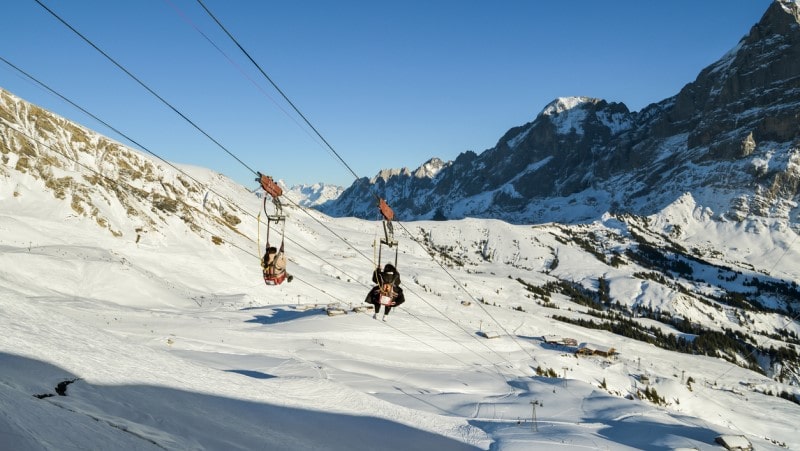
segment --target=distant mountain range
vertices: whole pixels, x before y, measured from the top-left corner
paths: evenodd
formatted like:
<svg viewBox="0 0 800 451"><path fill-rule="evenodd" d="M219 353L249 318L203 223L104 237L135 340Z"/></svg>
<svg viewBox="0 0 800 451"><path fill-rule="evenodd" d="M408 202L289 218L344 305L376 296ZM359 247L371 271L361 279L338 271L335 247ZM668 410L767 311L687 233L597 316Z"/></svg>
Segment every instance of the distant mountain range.
<svg viewBox="0 0 800 451"><path fill-rule="evenodd" d="M335 199L339 197L345 188L339 186L321 183L296 185L289 188L287 193L293 201L304 207L315 207Z"/></svg>
<svg viewBox="0 0 800 451"><path fill-rule="evenodd" d="M729 53L700 72L696 80L686 85L678 94L633 113L624 104L586 97L560 98L547 105L532 122L510 129L494 147L481 153L464 152L453 161L430 160L416 170L384 170L372 179L361 178L336 198L318 207L331 216L375 217L374 195L386 198L400 219L450 219L468 217L499 218L513 223L574 222L596 219L605 212L647 214L659 211L688 192L701 205L710 209L715 218L737 220L750 216L775 217L797 222L800 180L800 6L795 1L777 1L771 4L761 19Z"/></svg>

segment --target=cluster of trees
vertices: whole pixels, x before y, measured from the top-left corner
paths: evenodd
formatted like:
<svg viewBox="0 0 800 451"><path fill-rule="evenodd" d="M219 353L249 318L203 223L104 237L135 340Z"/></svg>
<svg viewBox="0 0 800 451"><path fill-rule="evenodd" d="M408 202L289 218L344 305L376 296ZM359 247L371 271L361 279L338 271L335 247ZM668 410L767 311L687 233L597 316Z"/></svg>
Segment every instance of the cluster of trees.
<svg viewBox="0 0 800 451"><path fill-rule="evenodd" d="M800 299L800 289L795 281L762 281L756 277L751 278L753 279L745 280L743 284L746 286L751 286L756 288L756 295L759 296L766 294L772 294L784 297L789 299L796 300ZM790 303L787 308L789 314L793 313L794 307Z"/></svg>
<svg viewBox="0 0 800 451"><path fill-rule="evenodd" d="M656 247L646 243L639 243L636 250L630 249L626 250L625 255L633 261L644 267L656 269L662 272L670 271L690 279L694 272L693 267L677 255L670 257Z"/></svg>
<svg viewBox="0 0 800 451"><path fill-rule="evenodd" d="M694 272L691 262L716 269L720 273L730 274L725 280L732 281L736 279L740 273L728 267L711 263L691 254L679 245L671 242L663 249L649 243L642 237L632 231L631 235L637 244L636 249L627 249L625 255L631 260L646 268L652 269L664 274L671 272L691 280ZM763 311L774 311L750 300L767 295L773 295L790 300L800 299L800 288L795 281L763 281L756 277L744 281L744 286L755 287L755 293L749 293L729 292L725 295L714 299L727 305L748 310ZM794 307L788 301L786 313L792 315ZM657 281L665 284L663 275Z"/></svg>
<svg viewBox="0 0 800 451"><path fill-rule="evenodd" d="M551 291L544 287L531 284L520 278L517 278L516 281L523 285L528 292L533 293L537 297L549 302L550 300Z"/></svg>
<svg viewBox="0 0 800 451"><path fill-rule="evenodd" d="M660 405L666 405L666 399L662 396L657 393L656 389L648 386L644 391L638 389L638 397L641 399L646 399L655 404Z"/></svg>
<svg viewBox="0 0 800 451"><path fill-rule="evenodd" d="M557 378L558 376L557 372L554 369L550 368L545 369L538 365L535 371L538 376L540 376L552 378Z"/></svg>
<svg viewBox="0 0 800 451"><path fill-rule="evenodd" d="M606 320L597 322L593 319L573 318L560 315L553 315L553 319L586 328L605 330L626 337L653 344L661 348L683 353L716 356L724 358L732 363L740 364L736 356L747 362L746 368L763 373L763 369L759 366L756 357L756 348L747 342L743 334L727 329L724 333L711 330L703 329L696 325L691 326L692 332L685 332L695 335L692 339L665 333L659 328L653 326L645 328L637 322L614 313L592 312L593 316L599 317ZM796 363L800 363L796 355L786 354Z"/></svg>
<svg viewBox="0 0 800 451"><path fill-rule="evenodd" d="M654 311L649 308L640 306L636 310L637 315L650 318L671 326L685 335L663 332L661 328L643 326L633 319L634 311L612 299L608 281L600 276L596 289L590 289L576 283L563 280L550 281L540 286L530 284L519 278L516 279L526 290L550 305L552 294L562 294L572 302L588 307L588 314L601 320L574 318L554 314L554 319L588 328L607 330L616 334L650 343L665 349L686 353L721 357L735 364L763 373L758 358L768 357L771 364L779 362L796 368L800 367L800 358L793 345L769 350L759 346L755 338L745 333L727 328L722 331L707 329L684 318L673 318L668 312ZM753 294L729 291L717 296L690 292L686 287L671 281L670 273L692 280L695 264L704 265L736 275L732 269L710 263L692 255L677 244L669 244L664 249L651 244L642 237L631 232L636 245L624 253L628 259L652 271L643 273L636 273L635 277L653 280L691 296L699 302L714 306L721 310L720 304L748 311L771 311L758 303L751 301ZM756 287L758 293L771 293L793 299L800 299L800 291L796 283L766 282L753 278L744 285ZM592 240L595 236L581 237L566 229L567 239L556 237L559 242L571 241L604 262L606 257ZM797 338L782 330L780 336L772 337L791 343Z"/></svg>

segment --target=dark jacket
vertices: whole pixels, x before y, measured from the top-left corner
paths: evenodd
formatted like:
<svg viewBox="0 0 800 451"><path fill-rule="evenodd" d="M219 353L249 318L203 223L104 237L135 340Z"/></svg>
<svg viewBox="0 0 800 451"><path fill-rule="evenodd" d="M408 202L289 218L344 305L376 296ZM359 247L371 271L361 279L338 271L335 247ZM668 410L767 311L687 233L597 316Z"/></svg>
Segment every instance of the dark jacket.
<svg viewBox="0 0 800 451"><path fill-rule="evenodd" d="M376 284L369 292L364 302L366 302L378 305L380 301L381 290L384 285L391 285L391 294L394 307L405 302L403 291L400 287L400 276L392 264L386 264L381 272L377 269L373 272L372 281Z"/></svg>
<svg viewBox="0 0 800 451"><path fill-rule="evenodd" d="M366 298L365 302L373 304L377 306L380 305L381 288L378 284L371 289ZM402 288L395 286L393 289L392 299L393 297L393 306L398 306L404 303L405 300Z"/></svg>

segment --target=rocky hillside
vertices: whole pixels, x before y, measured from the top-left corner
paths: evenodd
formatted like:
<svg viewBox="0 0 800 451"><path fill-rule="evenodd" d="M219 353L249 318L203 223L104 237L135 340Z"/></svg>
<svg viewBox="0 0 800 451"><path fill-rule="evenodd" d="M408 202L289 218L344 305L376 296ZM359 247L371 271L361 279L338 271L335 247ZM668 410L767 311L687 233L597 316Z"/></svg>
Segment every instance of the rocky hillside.
<svg viewBox="0 0 800 451"><path fill-rule="evenodd" d="M241 233L236 229L245 213L225 198L216 195L213 187L233 183L218 174L202 181L190 175L190 168L180 169L169 163L152 158L18 98L0 88L0 177L14 181L10 171L22 173L24 178L10 189L11 196L24 203L26 191L42 184L55 198L65 200L74 215L93 219L99 226L111 234L137 240L147 233L159 232L161 226L180 219L191 232L220 243L224 235ZM230 187L246 194L244 187Z"/></svg>
<svg viewBox="0 0 800 451"><path fill-rule="evenodd" d="M796 220L800 170L800 4L794 1L775 1L762 18L730 52L706 68L677 95L632 113L624 104L586 97L560 98L547 105L533 121L508 131L494 147L481 153L465 152L449 163L432 160L416 171L383 171L377 178L358 180L337 199L320 206L324 213L374 218L374 194L387 198L400 219L491 217L519 223L554 221L571 222L595 219L605 212L627 212L646 215L662 209L686 193L711 210L715 218L740 219L751 215ZM438 169L430 171L423 169L433 165Z"/></svg>

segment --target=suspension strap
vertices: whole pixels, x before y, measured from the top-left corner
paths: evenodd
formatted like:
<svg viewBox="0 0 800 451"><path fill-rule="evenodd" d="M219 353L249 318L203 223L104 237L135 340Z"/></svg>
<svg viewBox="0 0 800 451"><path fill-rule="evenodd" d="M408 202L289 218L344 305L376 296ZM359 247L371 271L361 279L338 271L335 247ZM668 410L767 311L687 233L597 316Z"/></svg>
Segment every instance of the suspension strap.
<svg viewBox="0 0 800 451"><path fill-rule="evenodd" d="M394 237L392 220L394 219L394 213L384 198L379 198L378 205L379 210L383 218L384 238L380 240L384 244L390 247L396 246L397 242Z"/></svg>

